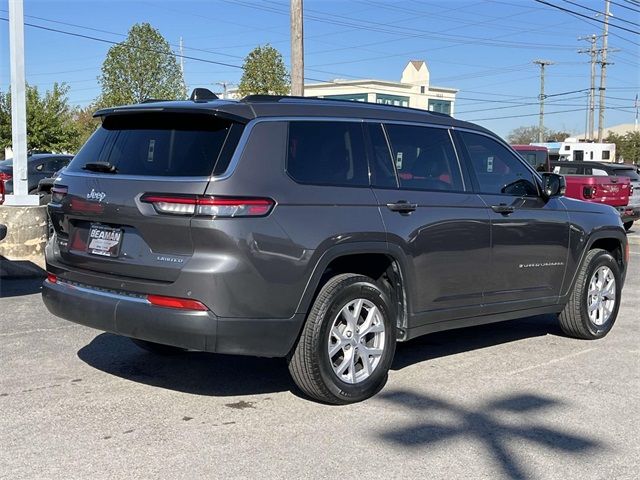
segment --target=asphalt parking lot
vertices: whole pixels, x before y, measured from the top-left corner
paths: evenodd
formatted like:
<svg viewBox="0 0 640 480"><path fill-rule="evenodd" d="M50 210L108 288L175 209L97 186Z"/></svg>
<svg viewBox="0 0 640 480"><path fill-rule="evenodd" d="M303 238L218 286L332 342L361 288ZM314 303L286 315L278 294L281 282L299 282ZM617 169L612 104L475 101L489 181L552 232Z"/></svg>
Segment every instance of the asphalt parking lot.
<svg viewBox="0 0 640 480"><path fill-rule="evenodd" d="M39 294L40 279L2 279L0 286L0 478L425 478L636 479L640 471L640 329L638 319L640 284L640 245L634 244L620 313L614 330L603 340L592 342L564 338L551 315L431 335L399 346L387 386L377 397L360 404L342 407L324 406L302 398L289 378L285 360L249 358L192 353L171 357L157 357L136 348L129 340L65 322L47 313Z"/></svg>

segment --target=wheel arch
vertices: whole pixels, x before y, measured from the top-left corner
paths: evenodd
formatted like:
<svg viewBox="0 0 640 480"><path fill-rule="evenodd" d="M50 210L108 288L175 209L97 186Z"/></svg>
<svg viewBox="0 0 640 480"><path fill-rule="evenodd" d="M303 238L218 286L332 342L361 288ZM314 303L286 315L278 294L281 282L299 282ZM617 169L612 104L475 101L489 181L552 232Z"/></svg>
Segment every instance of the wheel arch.
<svg viewBox="0 0 640 480"><path fill-rule="evenodd" d="M585 260L587 253L591 250L598 248L602 249L610 253L616 260L620 268L621 277L624 283L628 258L628 243L626 235L621 229L605 229L594 232L590 235L585 243L585 247L582 251L579 262L572 276L571 281L564 293L563 297L568 297L574 289L577 276Z"/></svg>
<svg viewBox="0 0 640 480"><path fill-rule="evenodd" d="M406 258L400 249L382 242L363 242L334 246L327 250L319 259L309 280L296 310L297 313L308 313L319 291L328 280L334 276L343 273L354 273L368 276L390 287L391 300L396 309L397 315L396 319L397 335L400 340L405 337L409 315L410 293L407 287L410 281Z"/></svg>

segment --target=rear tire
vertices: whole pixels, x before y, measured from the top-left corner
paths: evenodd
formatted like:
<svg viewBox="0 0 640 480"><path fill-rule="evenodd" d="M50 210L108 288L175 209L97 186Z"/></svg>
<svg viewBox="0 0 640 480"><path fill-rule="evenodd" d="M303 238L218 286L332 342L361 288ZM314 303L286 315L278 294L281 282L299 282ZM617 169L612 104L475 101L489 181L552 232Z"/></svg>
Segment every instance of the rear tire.
<svg viewBox="0 0 640 480"><path fill-rule="evenodd" d="M623 223L624 228L626 231L630 230L634 222L635 221L628 221Z"/></svg>
<svg viewBox="0 0 640 480"><path fill-rule="evenodd" d="M154 354L166 356L170 355L174 355L186 352L186 349L174 346L160 344L140 339L130 338L133 343L140 348Z"/></svg>
<svg viewBox="0 0 640 480"><path fill-rule="evenodd" d="M560 325L564 333L572 337L589 340L602 338L611 330L616 319L620 304L621 286L621 279L619 267L616 261L609 252L601 249L593 249L588 252L578 273L575 285L568 302L559 316Z"/></svg>
<svg viewBox="0 0 640 480"><path fill-rule="evenodd" d="M386 383L390 366L395 352L396 338L394 309L387 293L369 277L353 274L341 274L330 279L321 289L311 309L289 363L289 369L294 381L305 394L319 401L331 404L347 404L362 401L376 394Z"/></svg>

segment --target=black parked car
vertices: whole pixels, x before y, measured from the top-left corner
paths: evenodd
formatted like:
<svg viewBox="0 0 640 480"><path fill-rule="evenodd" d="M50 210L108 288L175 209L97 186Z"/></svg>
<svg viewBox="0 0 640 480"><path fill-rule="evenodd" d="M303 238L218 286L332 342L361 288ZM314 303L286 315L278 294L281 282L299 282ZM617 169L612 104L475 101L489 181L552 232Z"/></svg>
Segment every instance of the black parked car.
<svg viewBox="0 0 640 480"><path fill-rule="evenodd" d="M628 244L618 211L608 206L563 197L564 176L537 172L496 135L481 127L440 114L407 108L308 98L250 96L241 101L201 100L153 103L97 111L102 124L55 182L49 210L56 233L46 247L48 277L43 287L43 301L52 313L74 322L130 337L141 347L160 354L185 349L224 353L287 358L293 379L308 396L330 404L365 400L384 387L397 342L438 331L541 314L558 314L561 327L570 336L586 339L603 338L615 323L628 261Z"/></svg>
<svg viewBox="0 0 640 480"><path fill-rule="evenodd" d="M27 156L28 189L29 193L33 194L37 193L39 181L45 178L50 177L56 172L69 164L73 156L61 154L44 154L40 153ZM13 193L13 159L8 159L0 162L0 181L4 181L5 190L7 195Z"/></svg>

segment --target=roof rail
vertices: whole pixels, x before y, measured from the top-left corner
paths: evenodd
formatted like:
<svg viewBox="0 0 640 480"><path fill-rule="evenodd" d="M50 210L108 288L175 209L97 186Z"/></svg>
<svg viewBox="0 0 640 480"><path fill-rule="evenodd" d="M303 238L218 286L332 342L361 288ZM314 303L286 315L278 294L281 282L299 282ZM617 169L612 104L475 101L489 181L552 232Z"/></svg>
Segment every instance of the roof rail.
<svg viewBox="0 0 640 480"><path fill-rule="evenodd" d="M409 109L436 116L451 117L451 115L444 113L431 111L413 107L407 107L396 105L381 104L369 102L363 102L346 99L325 98L314 96L299 96L277 95L254 94L246 96L239 101L244 102L250 102L254 103L259 102L278 102L282 100L299 100L347 103L355 106L375 108L406 109Z"/></svg>
<svg viewBox="0 0 640 480"><path fill-rule="evenodd" d="M283 95L259 94L252 94L242 98L240 101L243 102L272 102L279 101L285 99L290 99L307 100L312 99L320 100L320 98L316 97L295 96Z"/></svg>

